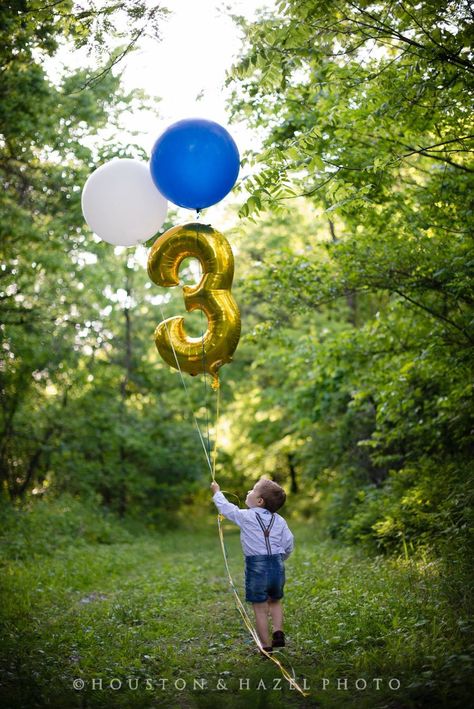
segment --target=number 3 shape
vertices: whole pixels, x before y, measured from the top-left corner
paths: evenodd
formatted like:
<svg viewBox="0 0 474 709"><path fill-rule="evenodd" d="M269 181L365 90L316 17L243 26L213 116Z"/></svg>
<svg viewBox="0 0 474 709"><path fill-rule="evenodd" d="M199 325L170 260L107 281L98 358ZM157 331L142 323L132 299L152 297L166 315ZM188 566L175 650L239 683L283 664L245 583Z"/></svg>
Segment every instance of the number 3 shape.
<svg viewBox="0 0 474 709"><path fill-rule="evenodd" d="M186 310L190 312L199 309L203 310L208 320L207 330L202 337L193 338L186 335L184 329L184 318L180 316L171 317L163 321L157 326L154 336L156 346L163 359L170 365L194 375L205 372L212 374L216 387L218 383L217 370L224 364L230 361L239 341L241 328L239 309L230 291L234 272L234 262L231 247L223 235L207 224L192 223L171 228L155 241L148 258L148 275L155 284L166 287L179 285L179 267L185 258L192 257L199 260L203 273L201 280L196 286L183 286L183 293Z"/></svg>

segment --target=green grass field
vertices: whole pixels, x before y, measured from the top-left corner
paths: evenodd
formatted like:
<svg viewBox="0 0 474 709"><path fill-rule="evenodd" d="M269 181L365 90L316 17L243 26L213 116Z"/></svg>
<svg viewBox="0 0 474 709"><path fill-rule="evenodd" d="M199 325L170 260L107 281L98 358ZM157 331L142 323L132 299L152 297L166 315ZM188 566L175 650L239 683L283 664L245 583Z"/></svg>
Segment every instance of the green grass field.
<svg viewBox="0 0 474 709"><path fill-rule="evenodd" d="M309 695L304 698L287 684L274 664L260 656L237 611L225 571L213 507L179 527L159 532L117 523L83 507L72 499L39 505L30 513L15 513L5 509L2 521L1 602L2 645L0 703L2 707L368 707L468 707L472 693L467 610L462 585L439 560L426 558L390 559L326 539L310 524L292 523L296 541L295 552L286 563L285 611L288 646L278 657L301 685L305 682ZM243 564L237 528L226 522L225 537L231 571L243 601ZM74 679L83 687L74 689Z"/></svg>

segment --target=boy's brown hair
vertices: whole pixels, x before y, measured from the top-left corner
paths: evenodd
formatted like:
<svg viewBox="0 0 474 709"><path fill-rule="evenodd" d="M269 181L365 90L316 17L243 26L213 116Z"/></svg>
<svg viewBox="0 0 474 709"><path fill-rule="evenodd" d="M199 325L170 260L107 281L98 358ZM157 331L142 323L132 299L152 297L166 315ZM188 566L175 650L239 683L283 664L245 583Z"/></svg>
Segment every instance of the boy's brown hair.
<svg viewBox="0 0 474 709"><path fill-rule="evenodd" d="M258 495L263 498L265 504L265 508L274 513L284 505L286 498L286 494L282 487L274 481L262 478L258 482Z"/></svg>

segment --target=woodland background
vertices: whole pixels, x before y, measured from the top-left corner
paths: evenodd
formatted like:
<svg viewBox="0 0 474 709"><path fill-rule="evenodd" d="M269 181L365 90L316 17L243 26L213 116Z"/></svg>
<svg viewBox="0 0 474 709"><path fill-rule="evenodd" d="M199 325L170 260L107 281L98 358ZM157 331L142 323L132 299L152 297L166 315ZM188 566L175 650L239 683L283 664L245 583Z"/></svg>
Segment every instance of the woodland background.
<svg viewBox="0 0 474 709"><path fill-rule="evenodd" d="M233 292L241 310L244 331L233 362L221 370L222 393L217 478L223 488L241 496L263 473L280 482L288 492L287 516L312 525L340 544L357 544L371 553L407 559L425 553L443 561L453 581L452 602L465 608L472 532L472 484L473 206L474 166L472 10L468 2L369 2L288 0L250 24L236 17L246 37L244 52L229 74L230 114L262 132L265 149L245 156L243 170L249 175L235 192L241 219L226 234L234 250L236 270ZM145 96L123 93L120 64L146 34L158 35L166 10L140 1L81 8L68 0L53 3L13 0L2 5L0 30L1 220L0 313L2 340L0 371L0 475L4 534L19 529L33 509L71 498L99 514L143 524L148 530L175 529L190 511L202 508L210 515L209 474L191 415L193 409L211 447L215 437L215 398L207 380L189 379L189 400L178 375L160 360L151 337L161 317L159 294L143 267L144 249L115 250L89 233L80 209L81 187L94 167L113 156L147 158L140 147L111 141L98 149L89 137L147 103ZM65 41L92 49L92 65L51 80L43 64ZM116 11L128 15L129 32L120 48L111 49ZM162 304L165 316L183 313L179 287ZM189 332L202 332L202 318L188 315ZM193 279L190 267L183 269L183 279Z"/></svg>

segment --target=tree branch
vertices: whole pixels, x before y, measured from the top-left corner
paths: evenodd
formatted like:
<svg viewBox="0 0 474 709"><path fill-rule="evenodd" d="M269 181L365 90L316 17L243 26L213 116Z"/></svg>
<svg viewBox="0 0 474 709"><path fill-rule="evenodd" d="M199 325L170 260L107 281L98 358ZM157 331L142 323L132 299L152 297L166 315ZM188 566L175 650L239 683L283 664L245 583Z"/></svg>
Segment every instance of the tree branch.
<svg viewBox="0 0 474 709"><path fill-rule="evenodd" d="M393 293L394 292L414 305L429 313L429 314L438 319L445 322L459 331L464 335L469 342L474 343L474 338L470 336L466 330L450 319L436 311L421 303L415 300L401 291L397 289L393 289Z"/></svg>

